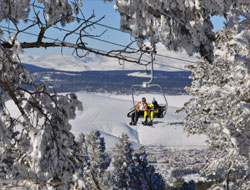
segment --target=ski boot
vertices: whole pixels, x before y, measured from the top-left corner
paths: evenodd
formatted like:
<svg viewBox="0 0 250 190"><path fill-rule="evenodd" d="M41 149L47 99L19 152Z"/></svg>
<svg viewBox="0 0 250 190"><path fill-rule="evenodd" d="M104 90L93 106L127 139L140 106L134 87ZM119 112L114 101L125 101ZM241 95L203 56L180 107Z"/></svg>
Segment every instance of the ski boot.
<svg viewBox="0 0 250 190"><path fill-rule="evenodd" d="M130 122L129 125L136 125L136 122Z"/></svg>
<svg viewBox="0 0 250 190"><path fill-rule="evenodd" d="M153 121L151 119L150 122L149 121L148 125L151 126L153 125Z"/></svg>

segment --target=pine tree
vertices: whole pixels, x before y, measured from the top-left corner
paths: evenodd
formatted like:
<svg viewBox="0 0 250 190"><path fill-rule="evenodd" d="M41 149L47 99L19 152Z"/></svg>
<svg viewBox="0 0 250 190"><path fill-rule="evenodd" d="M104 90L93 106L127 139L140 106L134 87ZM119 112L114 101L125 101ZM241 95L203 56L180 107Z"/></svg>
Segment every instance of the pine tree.
<svg viewBox="0 0 250 190"><path fill-rule="evenodd" d="M152 165L148 164L147 155L147 154L144 147L140 147L138 151L135 153L134 154L134 160L135 166L133 169L133 173L135 173L136 178L137 188L135 189L148 190L165 190L165 182L163 178L160 174L155 172L155 168Z"/></svg>
<svg viewBox="0 0 250 190"><path fill-rule="evenodd" d="M237 189L248 189L249 180L247 177L250 170L248 166L250 162L250 153L248 147L250 143L249 138L250 110L249 101L250 97L249 90L249 68L250 64L249 57L249 27L245 27L244 20L239 23L240 19L237 15L233 15L222 31L218 33L218 39L216 43L215 59L213 63L199 63L195 66L192 66L193 74L192 76L194 80L191 88L187 91L195 97L186 104L185 109L187 113L186 123L186 130L191 133L202 133L207 134L209 142L214 148L220 149L223 153L221 157L216 160L212 160L210 164L204 172L208 173L220 171L220 174L227 178L229 172L237 172L236 183L229 183ZM243 169L246 173L245 177L242 176Z"/></svg>
<svg viewBox="0 0 250 190"><path fill-rule="evenodd" d="M19 133L14 130L14 119L7 115L3 114L3 112L2 111L0 122L0 178L3 177L10 175L11 175L15 160L15 159L18 155L17 147L15 146L18 141L17 137ZM9 126L8 128L6 127Z"/></svg>
<svg viewBox="0 0 250 190"><path fill-rule="evenodd" d="M133 174L130 169L130 168L133 164L133 151L134 151L131 144L128 139L129 139L128 135L123 133L119 139L119 144L116 145L116 152L114 156L114 160L113 165L114 169L113 174L113 189L116 190L130 189L132 188L131 183L131 179L134 180L133 178Z"/></svg>
<svg viewBox="0 0 250 190"><path fill-rule="evenodd" d="M74 173L72 182L71 189L76 190L86 189L86 184L84 180L85 176L84 175L84 171L87 167L88 169L89 159L88 153L85 136L83 133L80 133L75 142L75 143L72 148L73 148L73 152L75 163L76 164L75 167L76 169Z"/></svg>
<svg viewBox="0 0 250 190"><path fill-rule="evenodd" d="M88 163L85 168L84 166L84 171L83 176L84 174L84 180L86 184L86 189L100 190L109 189L109 183L107 180L109 173L106 171L110 164L111 159L110 159L108 155L105 151L105 144L104 139L101 135L99 131L93 131L87 136L86 141L86 145L88 153Z"/></svg>
<svg viewBox="0 0 250 190"><path fill-rule="evenodd" d="M155 172L154 166L148 164L147 157L144 147L140 147L138 151L134 152L133 146L129 143L129 139L126 134L122 134L121 138L119 138L119 143L116 150L117 151L115 155L113 164L114 168L113 177L113 189L116 190L120 189L123 190L127 189L132 190L165 190L165 183L161 175Z"/></svg>
<svg viewBox="0 0 250 190"><path fill-rule="evenodd" d="M4 177L10 183L26 185L31 188L39 186L43 187L50 186L58 186L58 189L68 189L75 169L72 157L72 146L74 142L74 135L70 132L71 126L68 121L75 118L75 113L76 109L83 109L75 94L60 95L51 93L48 87L42 83L36 83L31 74L21 65L18 55L22 50L21 43L18 42L17 35L10 34L7 44L3 39L3 33L1 30L0 35L0 96L0 111L1 115L0 122L1 126L0 143L1 162L0 167L6 174ZM11 0L9 1L1 1L0 4L1 11L0 16L0 20L4 19L8 19L17 24L20 19L27 20L30 5L29 1L24 1L16 2ZM72 12L71 6L66 2L57 10L60 15L48 15L54 13L50 11L47 15L48 22L55 23L63 12L64 5L68 6L68 11ZM5 104L7 99L12 100L21 114L17 117L13 117ZM18 132L13 130L17 127L21 128L21 132L18 136ZM62 16L61 23L65 21ZM58 2L53 5L58 7Z"/></svg>

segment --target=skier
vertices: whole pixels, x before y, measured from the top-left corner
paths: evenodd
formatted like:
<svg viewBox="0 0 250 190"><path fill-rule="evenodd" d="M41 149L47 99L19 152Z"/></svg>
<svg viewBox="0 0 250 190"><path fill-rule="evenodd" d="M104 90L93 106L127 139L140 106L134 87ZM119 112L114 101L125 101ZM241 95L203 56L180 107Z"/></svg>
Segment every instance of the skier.
<svg viewBox="0 0 250 190"><path fill-rule="evenodd" d="M144 117L144 122L142 122L143 125L147 125L148 111L148 104L146 103L146 99L147 98L143 97L141 102L138 102L137 106L136 104L136 109L134 113L132 114L131 121L129 124L132 125L136 125L138 120L139 116L143 115Z"/></svg>
<svg viewBox="0 0 250 190"><path fill-rule="evenodd" d="M149 107L150 108L149 112L150 110L150 123L149 121L148 125L153 125L153 121L155 114L158 114L159 113L159 109L160 107L157 102L155 98L153 96L152 102Z"/></svg>

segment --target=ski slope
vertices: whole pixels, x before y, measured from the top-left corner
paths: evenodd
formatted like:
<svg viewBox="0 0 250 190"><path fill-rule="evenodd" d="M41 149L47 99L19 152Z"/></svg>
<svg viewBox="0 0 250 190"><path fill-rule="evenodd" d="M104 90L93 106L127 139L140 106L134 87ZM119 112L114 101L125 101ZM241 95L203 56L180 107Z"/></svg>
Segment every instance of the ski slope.
<svg viewBox="0 0 250 190"><path fill-rule="evenodd" d="M79 100L82 101L84 109L82 112L78 112L76 119L71 121L73 134L77 135L82 132L86 134L93 130L99 130L105 139L107 148L114 148L116 143L118 142L118 138L123 133L127 133L131 141L135 145L161 145L171 147L186 147L188 148L204 146L205 144L206 137L202 135L187 136L187 133L183 131L183 122L184 114L176 114L175 112L178 107L181 107L185 101L189 99L189 96L167 96L169 107L165 118L161 119L155 119L154 127L144 126L141 124L134 126L129 126L128 124L131 119L126 116L128 111L132 106L132 101L130 96L122 95L102 95L90 94L82 92L77 94ZM149 94L143 96L145 96L148 102L150 102L154 96L160 103L164 103L163 97ZM137 101L141 99L141 96L134 97ZM141 118L138 123L141 123Z"/></svg>
<svg viewBox="0 0 250 190"><path fill-rule="evenodd" d="M192 148L205 146L206 137L203 135L193 135L188 137L186 132L183 131L183 123L184 113L178 114L174 112L184 104L190 97L188 96L167 96L168 103L169 105L166 116L162 119L155 119L152 127L148 126L144 126L141 124L142 118L139 119L137 127L128 125L130 118L127 118L127 113L132 106L131 96L123 95L92 94L84 92L77 93L78 98L83 104L83 111L78 111L77 114L76 119L70 121L72 127L72 131L76 136L81 133L88 134L93 130L99 130L105 139L106 147L109 149L115 148L117 142L122 133L128 134L132 143L134 146L143 145L159 145L176 148ZM12 101L8 101L7 106L14 117L20 116L20 113ZM164 103L164 98L159 95L146 94L142 95L147 98L147 102L150 102L154 96L159 104ZM135 96L135 100L139 101L143 96Z"/></svg>

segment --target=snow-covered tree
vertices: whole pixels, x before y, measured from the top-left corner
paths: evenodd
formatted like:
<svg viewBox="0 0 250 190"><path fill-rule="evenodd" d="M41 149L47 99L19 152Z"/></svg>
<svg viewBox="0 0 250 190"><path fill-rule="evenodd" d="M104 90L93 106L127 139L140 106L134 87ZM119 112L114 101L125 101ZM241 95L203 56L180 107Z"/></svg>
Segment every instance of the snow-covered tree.
<svg viewBox="0 0 250 190"><path fill-rule="evenodd" d="M27 129L30 139L31 148L19 161L20 162L25 161L28 165L28 169L30 177L36 177L45 182L52 178L57 183L66 183L71 180L72 174L74 172L75 164L72 160L72 151L70 147L72 147L74 143L74 135L70 132L71 126L68 121L75 118L75 111L77 107L81 105L76 96L71 94L65 96L61 95L57 95L53 97L47 95L45 92L37 94L29 98L27 103L25 106L25 110L31 109L30 114L34 116L32 120L38 123L42 121L35 118L41 118L45 121L37 125L32 124L32 128ZM32 109L38 108L35 112Z"/></svg>
<svg viewBox="0 0 250 190"><path fill-rule="evenodd" d="M29 0L20 1L14 0L4 0L0 2L0 22L7 22L9 27L1 27L0 32L0 178L1 176L0 188L10 188L14 184L33 189L38 188L44 188L69 189L72 187L83 186L82 181L78 181L78 177L82 174L79 170L80 167L95 166L94 162L87 162L84 154L84 150L81 150L84 143L76 142L74 136L70 131L71 127L69 120L74 119L76 110L82 110L82 106L75 94L59 95L55 93L51 93L51 89L46 85L42 83L36 83L29 71L25 69L22 65L18 55L23 52L23 49L34 48L66 47L71 48L73 53L80 57L84 57L88 51L89 52L125 60L121 54L107 53L100 52L88 47L84 40L86 36L98 37L100 35L95 35L89 34L87 30L104 18L95 19L94 11L88 18L84 16L81 10L82 0L73 1L63 0L58 1L50 0L39 0L32 2ZM56 39L48 38L48 32L59 27L64 33ZM37 37L34 41L23 41L22 34L28 31L33 28L32 35ZM12 102L19 111L19 115L16 117L8 110L7 101ZM63 30L63 27L72 22L77 23L76 27L70 30ZM68 40L71 36L78 34L73 42L69 43ZM107 167L107 163L101 163L100 169ZM95 155L101 157L100 161L106 157L101 154ZM82 19L75 16L80 15Z"/></svg>
<svg viewBox="0 0 250 190"><path fill-rule="evenodd" d="M75 165L76 170L75 170L73 178L73 183L71 187L71 189L85 189L86 187L86 185L84 179L84 170L88 165L88 160L89 160L87 148L86 143L85 135L82 133L80 133L78 137L77 137L74 145L73 146L73 155L76 164Z"/></svg>
<svg viewBox="0 0 250 190"><path fill-rule="evenodd" d="M185 49L190 55L197 51L206 61L197 63L189 68L193 71L191 77L193 81L191 88L186 89L192 96L191 100L183 108L187 114L185 128L190 134L207 134L210 145L222 151L221 160L215 160L212 164L208 165L206 172L224 174L225 184L214 186L214 189L218 188L237 189L249 189L249 172L250 156L249 152L250 138L249 134L250 102L250 64L249 57L250 37L249 33L250 15L250 2L246 0L148 0L143 1L139 0L116 0L116 4L115 8L121 13L121 28L131 30L131 35L142 40L148 39L153 45L161 40L167 48L172 50ZM220 16L225 18L225 25L223 29L215 34L212 30L211 16L215 15ZM229 174L237 173L232 182Z"/></svg>
<svg viewBox="0 0 250 190"><path fill-rule="evenodd" d="M116 145L116 152L114 156L113 167L114 167L113 176L113 188L114 190L123 189L131 189L131 179L133 179L133 175L131 172L130 168L133 164L133 148L130 142L129 143L129 139L128 135L123 133L119 139L119 144Z"/></svg>
<svg viewBox="0 0 250 190"><path fill-rule="evenodd" d="M207 169L211 171L223 171L224 175L230 172L238 172L238 182L234 184L236 189L248 189L250 180L248 177L250 171L249 167L250 161L250 154L249 150L250 138L250 133L249 129L250 125L250 62L249 57L250 43L249 26L245 25L245 19L241 20L238 16L233 16L226 24L223 30L219 32L215 47L215 59L213 63L207 63L201 62L191 68L193 72L192 76L193 80L192 87L187 89L194 97L186 104L185 109L187 113L186 122L186 130L192 133L204 133L208 135L209 144L226 152L219 160L213 161ZM245 175L242 171L246 172Z"/></svg>
<svg viewBox="0 0 250 190"><path fill-rule="evenodd" d="M67 188L75 170L74 163L72 157L72 146L74 142L74 135L70 132L71 128L69 120L75 118L75 112L77 108L81 110L82 106L74 94L63 95L51 94L45 84L36 84L27 70L18 62L13 58L14 53L3 48L1 50L1 77L0 81L1 93L1 139L1 167L7 165L2 169L7 173L5 178L16 179L32 179L37 184L47 184L59 186ZM5 105L6 98L11 99L17 107L20 112L20 116L14 118ZM17 136L17 132L13 129L17 127L21 128L21 133ZM32 90L28 90L23 87L24 84L28 85Z"/></svg>
<svg viewBox="0 0 250 190"><path fill-rule="evenodd" d="M154 166L153 166L148 163L147 154L144 147L143 146L139 148L139 150L135 152L134 157L135 167L137 178L137 183L139 183L138 189L153 190L153 189L158 190L164 190L165 188L165 182L162 176L158 173L156 173Z"/></svg>
<svg viewBox="0 0 250 190"><path fill-rule="evenodd" d="M4 177L9 174L13 166L15 158L18 156L17 150L15 144L17 143L16 140L17 140L16 137L18 134L18 132L15 132L14 127L15 127L14 123L14 119L9 117L9 116L4 114L4 112L1 112L0 129L1 132L0 133L1 134L0 139L0 177ZM9 126L9 128L6 127Z"/></svg>
<svg viewBox="0 0 250 190"><path fill-rule="evenodd" d="M134 152L134 150L131 144L127 135L123 133L120 139L119 137L119 144L117 144L116 155L115 153L113 165L114 167L114 172L112 173L113 177L113 189L116 190L120 189L121 190L165 190L165 184L164 180L160 174L156 173L154 168L152 165L148 164L147 157L144 147L140 147L138 151Z"/></svg>
<svg viewBox="0 0 250 190"><path fill-rule="evenodd" d="M109 189L109 175L107 171L106 170L109 166L111 160L108 155L105 151L105 144L104 139L101 135L99 131L93 131L87 136L86 140L86 144L88 155L88 164L84 169L84 174L83 172L85 182L86 184L86 189L93 190L102 190Z"/></svg>
<svg viewBox="0 0 250 190"><path fill-rule="evenodd" d="M250 4L249 0L227 0L229 1L221 0L113 0L117 3L114 8L120 12L121 16L121 30L131 30L131 35L136 38L142 43L144 39L148 39L152 45L160 41L169 49L174 50L184 49L191 55L195 52L199 53L208 60L213 60L213 42L215 39L215 33L212 31L213 27L210 17L215 15L228 17L231 14L234 7L249 8ZM243 16L249 17L248 12Z"/></svg>
<svg viewBox="0 0 250 190"><path fill-rule="evenodd" d="M154 166L150 165L148 162L147 158L147 154L144 147L140 147L138 151L134 153L134 160L135 166L132 171L135 173L136 177L137 188L135 189L152 190L165 190L165 182L163 178L160 174L155 172L155 170Z"/></svg>
<svg viewBox="0 0 250 190"><path fill-rule="evenodd" d="M110 175L107 169L109 166L111 160L108 155L105 151L105 145L104 138L99 135L101 135L99 131L93 131L85 138L84 134L80 134L76 141L77 145L74 146L74 157L77 163L76 167L76 171L73 177L74 182L72 188L73 189L99 190L104 189L110 189Z"/></svg>

